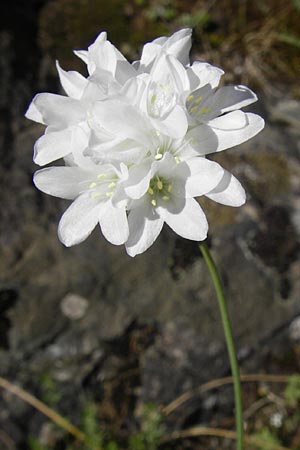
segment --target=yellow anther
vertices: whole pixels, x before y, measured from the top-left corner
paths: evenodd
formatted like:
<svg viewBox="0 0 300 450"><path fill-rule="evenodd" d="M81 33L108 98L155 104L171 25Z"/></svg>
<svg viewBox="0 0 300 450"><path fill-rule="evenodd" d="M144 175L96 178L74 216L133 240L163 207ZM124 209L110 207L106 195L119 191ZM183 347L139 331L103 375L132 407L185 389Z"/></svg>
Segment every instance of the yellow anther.
<svg viewBox="0 0 300 450"><path fill-rule="evenodd" d="M106 177L106 174L102 173L98 174L97 177L98 179L102 179Z"/></svg>
<svg viewBox="0 0 300 450"><path fill-rule="evenodd" d="M194 98L194 94L193 96L192 94L188 96L187 99L188 102L192 101Z"/></svg>
<svg viewBox="0 0 300 450"><path fill-rule="evenodd" d="M154 158L156 159L154 160L158 160L162 159L162 156L164 156L160 153L157 153Z"/></svg>
<svg viewBox="0 0 300 450"><path fill-rule="evenodd" d="M147 192L151 195L155 194L154 193L153 189L150 187L149 187Z"/></svg>
<svg viewBox="0 0 300 450"><path fill-rule="evenodd" d="M179 157L178 156L174 156L176 157L174 158L176 163L179 164L181 162Z"/></svg>
<svg viewBox="0 0 300 450"><path fill-rule="evenodd" d="M209 107L204 107L200 109L199 110L197 114L201 114L206 113L211 111L211 108Z"/></svg>
<svg viewBox="0 0 300 450"><path fill-rule="evenodd" d="M112 191L107 191L106 194L107 197L112 197L113 193Z"/></svg>
<svg viewBox="0 0 300 450"><path fill-rule="evenodd" d="M170 193L172 190L172 184L169 184L167 188L167 191Z"/></svg>
<svg viewBox="0 0 300 450"><path fill-rule="evenodd" d="M154 93L151 97L150 102L152 105L154 104L156 99L156 95Z"/></svg>
<svg viewBox="0 0 300 450"><path fill-rule="evenodd" d="M197 112L198 106L196 105L194 106L190 109L191 113L194 113L196 110Z"/></svg>
<svg viewBox="0 0 300 450"><path fill-rule="evenodd" d="M152 199L151 202L152 205L155 206L157 205L157 203L155 199Z"/></svg>
<svg viewBox="0 0 300 450"><path fill-rule="evenodd" d="M199 96L195 99L195 103L198 104L201 102L202 98L203 97Z"/></svg>
<svg viewBox="0 0 300 450"><path fill-rule="evenodd" d="M97 184L96 182L92 182L89 186L89 188L94 188L98 185Z"/></svg>
<svg viewBox="0 0 300 450"><path fill-rule="evenodd" d="M165 201L167 201L171 198L169 196L165 195L161 198Z"/></svg>
<svg viewBox="0 0 300 450"><path fill-rule="evenodd" d="M108 188L113 188L117 185L116 184L115 182L111 182L108 186Z"/></svg>
<svg viewBox="0 0 300 450"><path fill-rule="evenodd" d="M157 188L160 190L164 189L163 188L163 184L161 180L158 180L156 184L157 184Z"/></svg>
<svg viewBox="0 0 300 450"><path fill-rule="evenodd" d="M91 195L92 200L93 199L96 199L102 196L101 195L100 193L95 193Z"/></svg>

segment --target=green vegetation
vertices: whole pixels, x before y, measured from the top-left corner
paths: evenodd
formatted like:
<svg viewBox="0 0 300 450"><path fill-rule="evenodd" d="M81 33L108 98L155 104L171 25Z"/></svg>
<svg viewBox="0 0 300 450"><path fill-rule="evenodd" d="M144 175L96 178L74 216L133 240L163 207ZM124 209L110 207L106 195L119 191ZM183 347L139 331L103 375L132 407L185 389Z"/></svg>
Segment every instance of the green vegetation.
<svg viewBox="0 0 300 450"><path fill-rule="evenodd" d="M139 429L130 435L125 445L120 439L120 437L111 435L104 426L99 423L98 410L99 407L93 402L88 402L83 412L82 417L81 429L87 437L86 442L79 444L78 442L74 443L70 443L65 446L65 450L122 450L124 446L130 450L154 450L158 449L160 440L164 434L165 429L162 423L163 418L155 406L151 404L146 404L143 409L141 417L141 421ZM53 450L57 448L42 444L37 438L31 437L28 440L28 450Z"/></svg>
<svg viewBox="0 0 300 450"><path fill-rule="evenodd" d="M268 429L270 428L263 427L260 431L252 435L252 437L254 437L262 442L262 445L256 445L256 444L252 447L256 450L265 450L269 448L273 448L270 446L279 446L282 444L276 436L273 430Z"/></svg>
<svg viewBox="0 0 300 450"><path fill-rule="evenodd" d="M298 439L300 419L300 375L291 375L282 395L284 396L269 395L271 401L274 401L265 407L268 414L269 423L261 426L261 416L263 411L258 415L257 415L255 420L260 429L254 432L251 436L261 441L263 445L254 445L250 448L257 450L264 450L270 448L275 448L279 446L290 448L294 450L300 450L300 439Z"/></svg>
<svg viewBox="0 0 300 450"><path fill-rule="evenodd" d="M41 375L40 379L41 391L42 389L41 398L43 402L44 402L51 407L56 407L61 399L61 396L56 384L50 372L46 372Z"/></svg>
<svg viewBox="0 0 300 450"><path fill-rule="evenodd" d="M293 408L296 408L297 406L300 402L300 375L293 375L292 377L291 375L289 382L286 387L284 393L285 398L288 405Z"/></svg>
<svg viewBox="0 0 300 450"><path fill-rule="evenodd" d="M139 432L129 437L129 450L155 450L158 448L160 440L164 434L165 430L163 424L163 417L154 405L150 404L146 404L143 410L141 425L141 428Z"/></svg>
<svg viewBox="0 0 300 450"><path fill-rule="evenodd" d="M134 427L130 424L130 429L122 430L115 428L114 424L101 421L102 405L91 401L87 401L82 416L80 428L86 437L85 442L74 441L70 436L50 422L48 422L49 427L53 432L52 438L53 444L44 444L36 438L30 437L27 443L28 450L148 450L168 449L165 443L162 447L161 441L168 435L164 422L165 418L155 405L149 404L144 405ZM247 429L245 450L279 450L286 447L292 450L300 450L300 443L298 438L300 419L300 375L291 375L285 388L279 389L279 385L257 385L255 396L252 401L245 410ZM193 434L195 441L195 445L187 448L197 448L197 450L210 450L210 438L203 437L197 440L197 434ZM185 442L183 437L172 443L172 450L182 449ZM220 449L224 447L220 439Z"/></svg>

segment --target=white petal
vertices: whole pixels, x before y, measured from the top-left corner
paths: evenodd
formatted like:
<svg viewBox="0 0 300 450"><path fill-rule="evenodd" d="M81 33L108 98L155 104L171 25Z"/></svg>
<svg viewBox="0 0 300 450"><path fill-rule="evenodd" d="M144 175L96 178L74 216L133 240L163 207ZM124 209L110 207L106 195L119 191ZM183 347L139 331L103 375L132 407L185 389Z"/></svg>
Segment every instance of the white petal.
<svg viewBox="0 0 300 450"><path fill-rule="evenodd" d="M209 84L211 88L215 88L218 86L221 77L224 73L224 71L218 68L207 63L197 61L192 64L192 66L187 68L187 74L190 80L191 90L193 91L202 87Z"/></svg>
<svg viewBox="0 0 300 450"><path fill-rule="evenodd" d="M87 64L88 62L88 51L82 50L74 50L74 52L73 53L78 57L85 63Z"/></svg>
<svg viewBox="0 0 300 450"><path fill-rule="evenodd" d="M30 104L25 114L25 117L33 121L43 124L45 124L43 117L41 113L37 107L35 103L35 98L37 97L34 97L34 98Z"/></svg>
<svg viewBox="0 0 300 450"><path fill-rule="evenodd" d="M57 60L56 65L57 69L60 79L61 84L67 95L75 99L80 99L87 85L88 80L79 73L75 71L64 71L60 66Z"/></svg>
<svg viewBox="0 0 300 450"><path fill-rule="evenodd" d="M238 180L228 171L224 171L224 175L222 179L218 185L210 192L206 196L211 199L221 204L234 207L238 207L244 204L246 200L246 195L244 190L242 186Z"/></svg>
<svg viewBox="0 0 300 450"><path fill-rule="evenodd" d="M232 124L231 128L241 128L245 122L243 112L238 109L257 101L256 95L249 89L244 86L226 86L215 92L213 90L207 91L208 85L192 93L194 96L199 95L200 102L196 103L197 101L190 105L189 110L192 116L196 122L209 122L209 126L214 119L214 127L223 129L223 123L226 123L226 128L229 128L229 119ZM230 114L221 116L222 114L233 110L237 110ZM203 90L207 92L203 94ZM216 124L219 123L220 127Z"/></svg>
<svg viewBox="0 0 300 450"><path fill-rule="evenodd" d="M152 70L151 71L151 79L156 82L161 83L165 89L171 90L175 90L179 95L185 90L189 90L190 84L185 69L181 63L177 59L171 55L166 54L162 54L162 56L156 60Z"/></svg>
<svg viewBox="0 0 300 450"><path fill-rule="evenodd" d="M185 190L186 188L186 195L189 197L193 197L200 196L209 192L215 187L217 186L224 175L224 169L217 163L206 159L201 157L197 157L189 160L184 163L188 166L190 170L190 174L186 181Z"/></svg>
<svg viewBox="0 0 300 450"><path fill-rule="evenodd" d="M148 160L145 163L134 166L130 169L128 173L128 180L124 186L124 190L128 196L132 199L138 199L142 197L146 192L149 186L149 184L152 174L151 168L151 164Z"/></svg>
<svg viewBox="0 0 300 450"><path fill-rule="evenodd" d="M94 164L91 160L91 158L86 157L84 153L85 149L87 148L89 136L83 128L85 127L77 126L72 127L73 131L72 138L70 145L72 149L72 155L74 159L75 164L85 169L93 168Z"/></svg>
<svg viewBox="0 0 300 450"><path fill-rule="evenodd" d="M149 132L149 125L136 108L118 100L107 100L109 101L96 102L92 111L95 120L98 120L100 125L109 132L125 139L132 139L141 143L147 146L148 142L147 136L147 132Z"/></svg>
<svg viewBox="0 0 300 450"><path fill-rule="evenodd" d="M228 131L239 130L243 128L247 125L247 114L240 110L236 110L215 118L211 120L207 123L211 128L215 129L224 130Z"/></svg>
<svg viewBox="0 0 300 450"><path fill-rule="evenodd" d="M134 77L137 76L137 72L134 68L128 61L124 59L125 60L119 60L118 59L115 73L115 77L118 82L123 86L125 82Z"/></svg>
<svg viewBox="0 0 300 450"><path fill-rule="evenodd" d="M100 215L100 224L101 230L105 238L111 243L115 245L120 245L125 243L128 239L129 231L126 211L124 207L121 208L115 207L110 203L112 202L107 202L102 209Z"/></svg>
<svg viewBox="0 0 300 450"><path fill-rule="evenodd" d="M163 53L173 55L181 64L186 65L189 63L189 53L191 46L191 29L182 29L175 33L170 37L161 37L157 38L151 42L144 45L142 52L141 59L139 63L134 65L139 65L139 72L149 72L156 57Z"/></svg>
<svg viewBox="0 0 300 450"><path fill-rule="evenodd" d="M36 95L33 100L36 107L40 113L42 117L44 122L48 125L55 126L60 129L70 125L78 123L85 120L85 112L82 107L79 101L72 98L54 94L46 93L42 93Z"/></svg>
<svg viewBox="0 0 300 450"><path fill-rule="evenodd" d="M160 36L162 37L155 38L152 42L152 43L156 43L155 44L160 46L160 47L164 44L166 43L169 38L166 36Z"/></svg>
<svg viewBox="0 0 300 450"><path fill-rule="evenodd" d="M236 111L208 122L210 126L206 125L201 125L196 127L187 133L187 139L189 139L190 144L200 156L224 150L243 143L257 134L264 128L264 120L258 115L251 113L242 113L246 122L244 126L238 129L238 121L234 120L226 120L226 116L232 115L236 113Z"/></svg>
<svg viewBox="0 0 300 450"><path fill-rule="evenodd" d="M167 116L165 119L152 119L152 122L157 130L166 135L176 139L181 138L185 135L188 127L188 123L186 114L183 110L179 105L175 105L175 106Z"/></svg>
<svg viewBox="0 0 300 450"><path fill-rule="evenodd" d="M136 142L124 139L123 140L115 139L102 143L98 137L92 134L92 138L89 142L89 150L85 153L89 154L100 161L109 161L112 159L116 161L122 161L126 164L132 165L138 163L142 159L143 153L140 144L136 143Z"/></svg>
<svg viewBox="0 0 300 450"><path fill-rule="evenodd" d="M188 29L182 29L175 33L169 38L167 40L163 45L164 50L169 54L171 54L177 58L183 65L187 65L189 62L189 54L191 47L191 38L192 30L187 28Z"/></svg>
<svg viewBox="0 0 300 450"><path fill-rule="evenodd" d="M89 53L93 48L97 48L98 45L107 40L107 32L100 32L93 43L89 45L88 50Z"/></svg>
<svg viewBox="0 0 300 450"><path fill-rule="evenodd" d="M198 241L204 240L207 236L208 226L206 218L199 204L193 199L186 199L185 204L181 211L175 214L166 208L158 207L157 212L172 229L179 235L187 239Z"/></svg>
<svg viewBox="0 0 300 450"><path fill-rule="evenodd" d="M92 75L94 71L98 68L105 70L109 72L113 75L115 75L116 68L117 62L117 53L116 49L109 41L105 40L96 40L94 44L89 47L89 53L88 70L90 75Z"/></svg>
<svg viewBox="0 0 300 450"><path fill-rule="evenodd" d="M164 223L163 219L158 216L152 209L145 205L134 209L130 212L128 217L129 229L129 237L125 245L128 254L133 257L147 250L154 242L157 238L160 233Z"/></svg>
<svg viewBox="0 0 300 450"><path fill-rule="evenodd" d="M40 137L36 142L34 148L34 162L39 165L44 165L63 157L67 156L69 154L74 150L82 152L86 146L87 142L87 139L83 132L79 130L76 130L73 126L66 129L59 131L49 132ZM78 133L82 134L85 139L78 139Z"/></svg>
<svg viewBox="0 0 300 450"><path fill-rule="evenodd" d="M183 155L184 158L187 151L187 156L201 156L218 151L219 141L216 132L212 128L205 124L202 124L195 127L188 131L186 137L188 144L186 150L184 147L179 156Z"/></svg>
<svg viewBox="0 0 300 450"><path fill-rule="evenodd" d="M88 48L90 50L95 44L106 41L107 39L107 32L103 31L105 32L100 32L96 39L95 40Z"/></svg>
<svg viewBox="0 0 300 450"><path fill-rule="evenodd" d="M217 90L214 95L211 102L211 109L219 114L234 110L240 109L252 103L257 101L257 96L250 89L245 86L239 85L235 86L225 86Z"/></svg>
<svg viewBox="0 0 300 450"><path fill-rule="evenodd" d="M83 194L77 198L65 212L60 221L58 229L58 236L62 243L68 247L79 243L85 240L93 230L99 221L99 216L102 205L94 199L93 200L89 194Z"/></svg>
<svg viewBox="0 0 300 450"><path fill-rule="evenodd" d="M122 88L121 93L121 95L124 95L128 100L130 104L136 105L140 105L146 86L147 86L142 76L138 76L140 77L132 77L128 80L127 81Z"/></svg>
<svg viewBox="0 0 300 450"><path fill-rule="evenodd" d="M206 85L194 91L190 95L187 99L191 98L193 99L189 102L187 104L190 115L196 120L196 123L200 121L201 122L205 122L210 119L206 120L207 112L205 111L211 112L210 103L212 98L215 90L210 84L206 84Z"/></svg>
<svg viewBox="0 0 300 450"><path fill-rule="evenodd" d="M167 178L172 178L173 176L174 171L177 167L177 163L175 158L171 153L167 152L166 152L160 160L153 162L152 167L152 175L155 173L159 173L160 176ZM189 173L188 169L185 173L187 177Z"/></svg>
<svg viewBox="0 0 300 450"><path fill-rule="evenodd" d="M139 72L141 73L146 72L150 72L152 64L154 61L156 57L161 51L161 46L157 44L151 42L146 44L145 44L142 51L141 60L138 62L136 62L136 67L138 64L139 68Z"/></svg>
<svg viewBox="0 0 300 450"><path fill-rule="evenodd" d="M74 199L88 187L90 183L90 173L77 167L50 167L35 172L33 180L37 188L43 192L56 197L67 199Z"/></svg>

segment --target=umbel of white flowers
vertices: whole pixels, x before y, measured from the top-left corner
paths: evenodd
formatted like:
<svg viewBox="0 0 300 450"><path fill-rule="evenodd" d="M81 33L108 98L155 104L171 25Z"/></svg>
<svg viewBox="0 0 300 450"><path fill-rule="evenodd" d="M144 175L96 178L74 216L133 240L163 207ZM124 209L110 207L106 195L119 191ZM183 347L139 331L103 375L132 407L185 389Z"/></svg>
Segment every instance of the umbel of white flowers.
<svg viewBox="0 0 300 450"><path fill-rule="evenodd" d="M41 166L62 158L65 166L49 167L37 171L34 176L34 182L38 189L48 194L73 201L61 218L58 229L59 239L67 246L78 244L87 238L97 224L108 241L116 245L124 244L129 255L134 256L147 250L157 238L165 221L178 235L191 240L200 241L206 239L208 228L206 217L195 198L203 195L221 204L237 207L245 203L245 192L238 180L218 164L206 159L206 155L233 147L256 135L264 126L263 118L255 114L242 112L240 108L257 101L256 95L244 85L216 88L224 71L207 63L197 61L190 65L191 29L183 29L168 37L161 37L144 45L140 60L130 64L125 58L107 39L106 33L102 32L88 49L74 52L87 64L88 78L74 71L65 72L57 63L58 74L66 96L47 93L36 94L26 113L26 117L46 126L45 133L36 142L34 148L34 162Z"/></svg>

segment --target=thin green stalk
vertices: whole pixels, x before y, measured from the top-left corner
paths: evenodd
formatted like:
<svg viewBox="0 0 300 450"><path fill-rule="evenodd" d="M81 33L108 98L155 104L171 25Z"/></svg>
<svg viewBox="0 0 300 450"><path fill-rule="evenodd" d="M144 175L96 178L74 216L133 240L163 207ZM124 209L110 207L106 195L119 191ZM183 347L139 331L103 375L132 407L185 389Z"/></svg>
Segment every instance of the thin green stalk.
<svg viewBox="0 0 300 450"><path fill-rule="evenodd" d="M237 436L236 447L237 450L243 450L243 417L242 396L239 369L230 321L225 297L220 277L216 266L209 250L205 242L202 242L199 246L207 266L215 288L222 321L229 357L233 379L235 402L235 409L236 431Z"/></svg>

